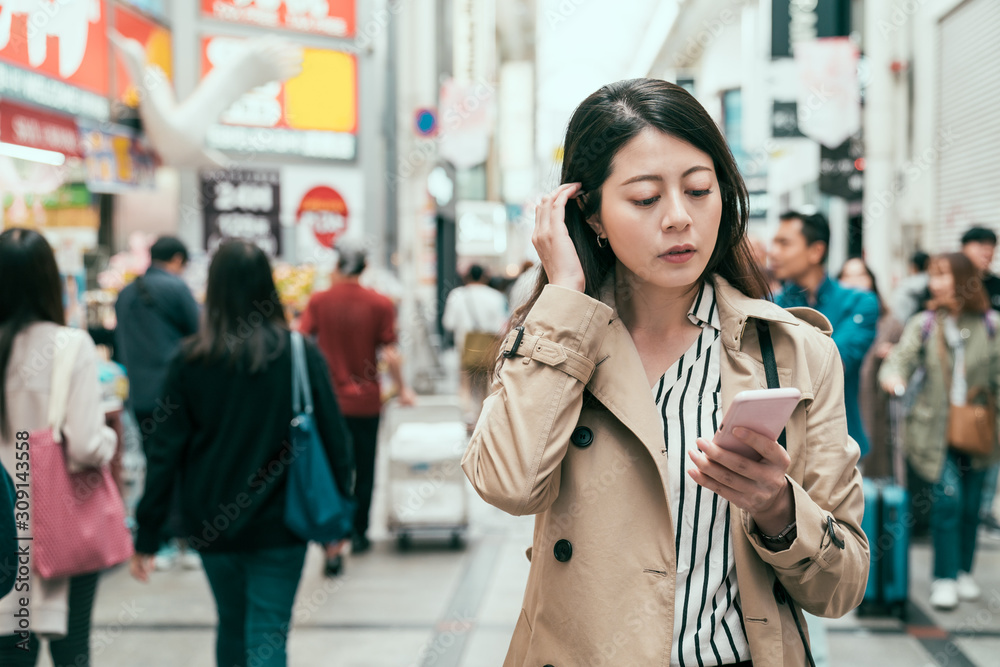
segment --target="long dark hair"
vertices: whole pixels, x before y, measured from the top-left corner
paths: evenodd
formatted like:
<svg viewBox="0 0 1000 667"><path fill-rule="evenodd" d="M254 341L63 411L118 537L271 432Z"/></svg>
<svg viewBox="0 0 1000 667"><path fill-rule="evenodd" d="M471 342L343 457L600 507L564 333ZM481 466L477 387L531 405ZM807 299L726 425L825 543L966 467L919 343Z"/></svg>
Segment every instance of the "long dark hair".
<svg viewBox="0 0 1000 667"><path fill-rule="evenodd" d="M927 306L928 310L937 310L946 309L957 314L961 313L982 314L987 312L990 307L988 295L983 285L980 273L971 260L962 253L947 253L933 256L928 265L928 270L933 271L936 266L946 265L953 277L954 293L952 299L943 299L933 296Z"/></svg>
<svg viewBox="0 0 1000 667"><path fill-rule="evenodd" d="M0 431L6 439L10 433L10 427L6 396L6 378L14 341L17 335L34 322L49 322L64 326L65 320L61 280L53 251L43 236L33 230L13 228L0 233L0 381L4 382L0 389Z"/></svg>
<svg viewBox="0 0 1000 667"><path fill-rule="evenodd" d="M287 326L280 298L276 290L269 261L264 252L254 244L240 240L231 240L220 245L210 265L206 292L205 315L199 332L185 342L186 357L188 361L212 363L223 359L230 366L249 373L255 373L266 368L284 349Z"/></svg>
<svg viewBox="0 0 1000 667"><path fill-rule="evenodd" d="M610 246L599 247L594 233L586 221L601 210L601 186L611 174L614 156L635 136L650 127L688 143L709 155L713 161L722 197L722 211L718 239L701 280L716 272L748 297L759 298L769 294L767 282L756 262L746 234L748 223L748 193L733 157L717 125L694 97L677 85L657 79L632 79L606 85L585 99L574 112L566 132L561 183L581 182L585 195L579 198L580 204L567 204L565 220L584 272L586 294L598 299L600 288L615 266L616 258ZM512 314L510 328L521 324L549 280L543 268L531 297Z"/></svg>

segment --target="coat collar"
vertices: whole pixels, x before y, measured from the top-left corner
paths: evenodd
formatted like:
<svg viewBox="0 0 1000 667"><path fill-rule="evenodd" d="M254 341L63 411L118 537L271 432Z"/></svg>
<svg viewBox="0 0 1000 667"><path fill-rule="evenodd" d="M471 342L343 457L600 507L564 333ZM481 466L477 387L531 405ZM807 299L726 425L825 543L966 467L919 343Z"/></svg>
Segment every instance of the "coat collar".
<svg viewBox="0 0 1000 667"><path fill-rule="evenodd" d="M606 408L643 441L655 461L665 463L665 458L660 455L663 448L663 429L662 418L657 411L641 360L630 335L620 318L615 302L613 278L609 278L602 287L600 300L613 309L610 329L603 342L596 371L587 388ZM801 321L784 309L770 302L745 296L720 276L712 276L723 345L732 352L740 350L747 319L753 318L795 326ZM724 405L728 406L730 386L723 380Z"/></svg>
<svg viewBox="0 0 1000 667"><path fill-rule="evenodd" d="M725 344L732 349L739 349L746 323L750 318L796 326L800 325L800 319L785 309L769 301L748 297L734 287L724 278L714 274L711 278L715 289L720 326ZM615 299L615 287L614 276L605 280L600 292L600 300L613 309L613 321L620 321Z"/></svg>
<svg viewBox="0 0 1000 667"><path fill-rule="evenodd" d="M715 275L714 279L722 328L722 340L724 345L732 350L740 350L746 325L748 318L797 326L801 323L796 316L772 302L761 299L750 298L731 285L725 278Z"/></svg>

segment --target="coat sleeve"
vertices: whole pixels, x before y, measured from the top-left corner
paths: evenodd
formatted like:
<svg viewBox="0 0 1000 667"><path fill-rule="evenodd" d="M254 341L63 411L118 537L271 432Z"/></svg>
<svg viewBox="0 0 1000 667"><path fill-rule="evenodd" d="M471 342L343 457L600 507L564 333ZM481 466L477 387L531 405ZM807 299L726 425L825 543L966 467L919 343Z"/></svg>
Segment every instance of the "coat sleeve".
<svg viewBox="0 0 1000 667"><path fill-rule="evenodd" d="M516 356L503 360L493 392L485 401L482 413L462 462L463 467L474 488L485 501L513 515L537 514L546 510L559 494L561 464L582 408L584 388L598 362L597 356L611 320L612 310L608 305L574 290L548 284L524 321L524 335ZM503 349L509 349L517 332L509 333Z"/></svg>
<svg viewBox="0 0 1000 667"><path fill-rule="evenodd" d="M858 371L867 352L871 346L877 334L877 324L879 317L879 302L873 293L859 293L853 313L835 327L832 336L840 353L844 367L850 371Z"/></svg>
<svg viewBox="0 0 1000 667"><path fill-rule="evenodd" d="M742 511L743 526L747 536L760 558L773 567L776 575L793 599L805 610L815 615L827 617L840 617L859 605L866 589L869 567L869 545L860 525L864 508L862 478L856 466L860 453L857 443L848 436L844 399L844 374L836 345L829 344L826 358L813 386L814 398L807 410L806 421L805 471L800 481L788 478L793 489L797 536L789 548L779 552L772 551L761 541L749 512Z"/></svg>
<svg viewBox="0 0 1000 667"><path fill-rule="evenodd" d="M895 377L901 378L908 383L914 373L922 361L923 335L922 331L926 315L919 313L909 319L899 341L893 348L882 364L879 374L880 381Z"/></svg>

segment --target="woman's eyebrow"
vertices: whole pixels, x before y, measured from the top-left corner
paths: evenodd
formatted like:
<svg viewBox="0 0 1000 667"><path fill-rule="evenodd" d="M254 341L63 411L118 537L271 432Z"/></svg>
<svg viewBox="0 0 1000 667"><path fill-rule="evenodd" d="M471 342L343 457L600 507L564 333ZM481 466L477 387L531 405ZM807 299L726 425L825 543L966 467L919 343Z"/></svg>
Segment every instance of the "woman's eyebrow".
<svg viewBox="0 0 1000 667"><path fill-rule="evenodd" d="M651 181L662 182L663 180L662 176L651 174L640 175L634 176L626 180L620 185L628 185L633 183L647 181Z"/></svg>
<svg viewBox="0 0 1000 667"><path fill-rule="evenodd" d="M713 171L710 167L703 165L695 165L686 170L682 175L682 178L687 176L695 172L704 170L705 171Z"/></svg>
<svg viewBox="0 0 1000 667"><path fill-rule="evenodd" d="M653 174L643 174L641 175L634 176L624 181L621 185L623 186L638 182L649 181L662 182L663 178L659 175ZM712 171L711 168L703 165L696 165L687 169L681 176L683 178L697 171Z"/></svg>

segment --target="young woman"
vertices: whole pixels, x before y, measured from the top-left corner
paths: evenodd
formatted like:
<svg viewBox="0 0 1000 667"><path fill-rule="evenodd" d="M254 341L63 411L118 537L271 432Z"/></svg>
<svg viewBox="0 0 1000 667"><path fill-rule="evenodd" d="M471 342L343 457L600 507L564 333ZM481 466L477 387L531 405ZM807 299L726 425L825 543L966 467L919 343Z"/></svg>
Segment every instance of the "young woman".
<svg viewBox="0 0 1000 667"><path fill-rule="evenodd" d="M80 339L71 376L67 410L63 430L68 465L77 469L106 465L113 457L117 442L115 432L106 426L100 403L101 392L97 374L97 358L93 343L85 332L65 327L62 285L54 254L46 239L34 231L16 228L0 233L0 377L5 381L0 395L0 462L13 475L26 469L15 457L15 433L47 428L54 360L71 335ZM39 655L39 637L48 637L52 662L57 666L89 666L91 615L99 574L95 572L64 579L43 579L32 570L29 590L31 630L26 651L19 646L23 638L16 634L20 595L16 591L0 599L0 665L18 667L35 665ZM31 530L19 530L22 537L31 535Z"/></svg>
<svg viewBox="0 0 1000 667"><path fill-rule="evenodd" d="M579 105L567 129L561 186L538 205L533 240L544 268L531 299L511 317L517 328L506 336L493 393L487 400L462 466L484 500L514 515L537 514L524 603L505 665L633 664L798 666L806 664L800 608L824 616L840 616L860 603L867 578L868 546L859 526L863 504L856 444L847 436L841 362L824 317L806 308L792 314L760 298L767 290L746 238L748 194L717 125L690 94L668 82L641 78L605 86ZM787 449L753 431L738 436L763 457L759 462L722 449L710 440L738 391L768 387L758 331L768 326L781 386L799 388L804 396L787 425Z"/></svg>
<svg viewBox="0 0 1000 667"><path fill-rule="evenodd" d="M879 315L876 338L865 356L860 370L859 402L861 409L861 415L871 448L863 463L864 475L871 477L885 477L893 475L893 452L889 408L889 395L882 391L878 379L878 373L885 358L902 336L903 326L888 309L878 289L874 274L861 257L848 258L842 266L837 279L843 286L874 293L879 302Z"/></svg>
<svg viewBox="0 0 1000 667"><path fill-rule="evenodd" d="M932 257L929 267L929 287L932 297L927 310L910 318L899 341L884 363L879 376L884 389L890 392L907 385L919 367L923 369L923 379L906 424L906 455L915 471L932 485L931 530L934 556L931 604L939 609L955 609L961 600L977 600L981 591L972 576L985 470L996 456L995 442L993 456L970 456L951 447L947 438L950 406L966 406L968 398L984 390L995 399L1000 385L1000 341L997 336L998 316L991 309L977 269L967 257L959 252Z"/></svg>
<svg viewBox="0 0 1000 667"><path fill-rule="evenodd" d="M201 552L204 568L216 601L219 621L216 652L219 667L245 666L284 667L291 611L306 552L306 543L285 527L284 514L289 465L289 425L292 418L292 356L289 332L266 255L252 243L234 240L219 247L209 269L204 322L198 334L187 340L172 361L162 393L163 415L151 436L145 491L137 510L138 532L131 572L142 582L151 574L176 474L181 475L181 507L189 544ZM351 439L332 389L325 363L316 346L305 343L317 425L340 491L350 496L353 490L354 464Z"/></svg>

